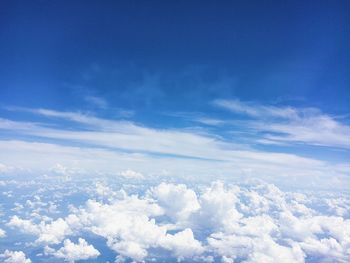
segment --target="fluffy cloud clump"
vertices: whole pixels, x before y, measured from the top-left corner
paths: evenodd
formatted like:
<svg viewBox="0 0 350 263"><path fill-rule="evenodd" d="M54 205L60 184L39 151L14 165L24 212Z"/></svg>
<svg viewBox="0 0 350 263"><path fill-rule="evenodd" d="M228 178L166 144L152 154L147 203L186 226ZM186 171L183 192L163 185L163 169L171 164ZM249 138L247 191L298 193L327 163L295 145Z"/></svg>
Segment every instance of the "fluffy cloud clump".
<svg viewBox="0 0 350 263"><path fill-rule="evenodd" d="M16 216L13 216L7 225L11 227L16 227L20 229L25 233L32 234L38 236L36 243L41 244L57 244L61 242L65 236L73 234L70 218L66 218L65 220L61 218L49 223L44 220L39 223L41 224L35 224L30 220L22 219Z"/></svg>
<svg viewBox="0 0 350 263"><path fill-rule="evenodd" d="M4 253L0 254L0 259L2 259L4 263L29 263L33 262L29 259L25 257L27 256L21 251L15 251L5 250Z"/></svg>
<svg viewBox="0 0 350 263"><path fill-rule="evenodd" d="M144 179L144 178L143 174L129 169L126 170L121 172L120 171L120 176L121 176L127 179Z"/></svg>
<svg viewBox="0 0 350 263"><path fill-rule="evenodd" d="M66 261L70 262L74 262L78 260L85 260L98 257L100 254L100 252L86 242L87 241L79 237L78 244L73 243L70 239L68 239L64 240L63 247L62 247L56 251L53 249L49 247L45 247L45 252L46 254L50 254L56 257L56 258L63 259Z"/></svg>
<svg viewBox="0 0 350 263"><path fill-rule="evenodd" d="M151 189L150 194L164 210L165 214L171 218L174 222L178 222L187 219L193 212L197 211L200 207L196 194L193 190L189 189L183 184L176 185L172 184L161 183L160 185Z"/></svg>
<svg viewBox="0 0 350 263"><path fill-rule="evenodd" d="M50 220L44 218L38 222L14 215L10 219L7 226L35 236L34 245L45 247L45 254L71 262L98 257L101 253L81 237L76 244L67 238L87 234L105 239L105 245L115 253L116 263L129 259L139 262L161 259L165 255L175 258L179 261L218 262L301 262L350 262L350 221L342 209L338 215L328 209L340 206L339 199L325 198L324 204L331 204L327 208L319 209L320 201L308 195L297 193L284 192L273 185L262 183L248 186L226 185L220 181L210 185L192 189L184 184L161 183L135 195L127 194L127 190L114 191L97 183L96 192L110 197L102 200L90 199L83 205L77 208L73 207L67 216ZM51 247L58 247L63 241L63 246L56 249Z"/></svg>

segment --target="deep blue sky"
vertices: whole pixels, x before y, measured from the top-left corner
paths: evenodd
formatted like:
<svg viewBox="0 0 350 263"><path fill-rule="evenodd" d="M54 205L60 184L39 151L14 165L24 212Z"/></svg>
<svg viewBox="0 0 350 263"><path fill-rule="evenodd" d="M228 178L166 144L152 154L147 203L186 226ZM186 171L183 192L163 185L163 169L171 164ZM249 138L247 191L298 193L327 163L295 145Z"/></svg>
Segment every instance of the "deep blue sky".
<svg viewBox="0 0 350 263"><path fill-rule="evenodd" d="M107 1L102 4L98 1L2 1L0 10L0 101L2 105L14 105L30 107L48 107L58 109L72 109L84 106L79 98L86 94L105 97L115 106L139 111L168 110L207 110L209 100L217 98L237 98L256 101L318 107L328 112L340 114L350 110L350 30L350 5L348 1L215 1Z"/></svg>

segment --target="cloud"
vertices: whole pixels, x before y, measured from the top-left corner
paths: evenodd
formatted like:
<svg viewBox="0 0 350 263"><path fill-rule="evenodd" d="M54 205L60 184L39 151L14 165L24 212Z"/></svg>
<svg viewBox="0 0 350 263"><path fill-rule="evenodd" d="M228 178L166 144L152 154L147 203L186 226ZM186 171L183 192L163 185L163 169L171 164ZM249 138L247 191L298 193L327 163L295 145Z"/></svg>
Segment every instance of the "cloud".
<svg viewBox="0 0 350 263"><path fill-rule="evenodd" d="M63 245L63 247L62 247L56 251L53 249L48 247L47 246L45 250L46 254L52 255L57 258L62 259L65 261L73 263L76 261L80 260L84 260L93 259L99 256L100 252L97 250L91 245L87 243L85 239L81 238L79 238L77 244L74 243L69 239L64 240Z"/></svg>
<svg viewBox="0 0 350 263"><path fill-rule="evenodd" d="M22 219L14 215L6 225L13 228L19 228L23 232L38 236L37 237L36 243L41 244L58 244L63 240L65 236L73 234L73 231L71 227L70 222L60 218L52 222L47 223L43 220L40 224L35 224L30 220Z"/></svg>
<svg viewBox="0 0 350 263"><path fill-rule="evenodd" d="M0 164L0 173L6 173L8 170L7 166L1 163Z"/></svg>
<svg viewBox="0 0 350 263"><path fill-rule="evenodd" d="M100 118L92 114L58 111L47 109L22 109L47 118L44 123L13 121L0 118L0 129L10 131L13 137L20 136L23 140L0 140L0 160L7 167L20 167L31 170L33 174L65 173L67 180L75 176L92 175L116 175L116 171L121 171L126 176L133 175L124 171L134 166L144 177L161 174L166 166L169 176L184 177L191 177L209 181L213 178L226 179L230 177L241 179L256 177L278 184L283 183L314 187L327 187L330 179L335 187L346 188L350 182L347 169L348 163L339 164L333 160L327 161L303 156L293 153L276 152L253 148L249 144L257 142L284 144L299 142L314 144L337 144L344 148L350 139L345 128L326 120L323 126L307 124L309 119L322 114L315 110L300 110L259 105L257 113L252 109L253 104L246 105L242 102L235 101L241 108L247 106L246 112L253 116L251 120L242 121L241 132L235 140L225 139L212 132L195 129L158 129L147 127L133 122ZM245 130L253 131L257 134L246 140L242 140ZM73 122L72 128L67 130L66 121ZM230 104L230 101L216 101L222 103ZM16 174L16 169L11 170L11 174ZM46 162L41 162L44 157Z"/></svg>
<svg viewBox="0 0 350 263"><path fill-rule="evenodd" d="M192 230L188 228L184 229L184 230L173 235L168 234L160 240L160 245L166 249L172 251L172 254L180 261L184 260L187 258L192 258L203 253L204 249L201 243L197 240L194 237Z"/></svg>
<svg viewBox="0 0 350 263"><path fill-rule="evenodd" d="M144 179L144 175L143 177L142 173L137 172L129 169L126 170L121 172L120 173L119 175L127 179Z"/></svg>
<svg viewBox="0 0 350 263"><path fill-rule="evenodd" d="M283 246L277 243L269 236L261 237L260 238L247 236L227 235L221 233L213 234L208 240L210 247L218 254L222 256L223 262L235 262L236 259L244 259L243 262L250 263L264 263L275 262L296 263L298 262L303 263L305 259L305 255L299 246L295 245L291 247Z"/></svg>
<svg viewBox="0 0 350 263"><path fill-rule="evenodd" d="M262 105L254 103L249 103L243 102L237 99L235 100L217 100L213 101L214 105L228 110L237 113L247 115L252 117L269 118L273 117L282 118L292 119L298 117L298 112L295 108L289 107L279 107Z"/></svg>
<svg viewBox="0 0 350 263"><path fill-rule="evenodd" d="M199 198L201 209L197 211L199 213L192 218L199 223L195 224L202 229L209 228L219 230L224 229L231 226L231 224L236 224L238 220L243 216L236 208L236 204L239 200L237 196L238 188L226 189L222 182L215 182L205 189Z"/></svg>
<svg viewBox="0 0 350 263"><path fill-rule="evenodd" d="M0 140L0 157L4 165L15 167L23 167L45 173L57 163L78 175L86 173L102 173L115 174L116 170L126 170L130 167L137 167L138 171L144 174L153 174L158 173L166 167L172 175L194 176L200 173L204 177L212 175L216 177L222 174L238 176L247 176L247 170L251 174L255 174L262 178L294 177L301 176L310 180L319 176L341 178L339 185L344 185L344 180L341 176L347 173L344 169L337 169L334 163L304 157L289 153L280 153L257 150L230 142L211 135L191 131L171 129L167 130L161 130L148 128L129 122L107 120L75 113L49 111L49 114L58 115L65 119L87 125L87 130L70 130L49 128L35 123L27 123L8 121L0 121L0 127L18 134L33 136L33 142ZM48 142L35 142L39 138ZM40 161L43 157L48 161L44 163ZM348 164L341 164L345 167ZM152 165L156 162L157 166Z"/></svg>
<svg viewBox="0 0 350 263"><path fill-rule="evenodd" d="M0 238L2 238L6 237L6 233L5 230L4 230L0 228Z"/></svg>
<svg viewBox="0 0 350 263"><path fill-rule="evenodd" d="M105 109L108 107L108 104L106 100L100 97L92 96L87 96L83 98L86 100L84 101L88 101L87 102L92 104L100 108Z"/></svg>
<svg viewBox="0 0 350 263"><path fill-rule="evenodd" d="M187 220L189 216L199 209L200 207L196 194L192 189L188 189L185 185L182 184L178 185L163 183L151 189L150 194L165 211L166 214L176 222L179 221Z"/></svg>
<svg viewBox="0 0 350 263"><path fill-rule="evenodd" d="M272 123L269 127L261 125L256 125L257 128L261 130L271 132L265 138L273 141L292 142L304 143L314 145L343 148L350 149L350 126L342 124L331 117L326 115L318 115L316 116L304 117L285 124L283 123Z"/></svg>
<svg viewBox="0 0 350 263"><path fill-rule="evenodd" d="M243 127L257 131L262 131L266 133L263 137L258 139L257 141L274 144L281 142L300 143L323 146L350 149L350 126L342 123L333 117L323 113L319 110L314 108L304 108L280 107L243 102L238 100L217 100L213 102L214 105L225 109L235 113L246 115L252 117L252 119L240 122Z"/></svg>
<svg viewBox="0 0 350 263"><path fill-rule="evenodd" d="M18 228L23 232L37 236L35 244L58 244L66 237L83 230L105 238L109 247L120 255L131 258L138 261L142 261L148 254L147 250L152 247L156 248L158 247L170 251L177 257L181 259L196 255L202 250L200 242L196 241L191 230L187 229L177 232L175 235L167 233L167 227L156 224L155 218L164 214L164 210L158 205L151 200L145 199L140 199L135 196L126 196L115 199L111 204L105 204L92 200L87 201L86 205L64 219L60 218L49 223L42 221L37 225L30 220L18 218L17 216L12 217L7 225L13 228ZM65 247L72 244L66 241ZM57 252L53 254L57 256Z"/></svg>
<svg viewBox="0 0 350 263"><path fill-rule="evenodd" d="M21 251L15 251L5 250L5 252L1 254L0 253L0 258L3 258L4 261L2 262L7 263L31 263L32 261L28 258L26 258L26 255Z"/></svg>
<svg viewBox="0 0 350 263"><path fill-rule="evenodd" d="M142 263L147 256L148 255L147 250L138 243L133 241L121 241L117 242L109 241L109 247L113 250L119 253L121 257L117 257L116 260L126 257L130 258L138 262L142 261Z"/></svg>
<svg viewBox="0 0 350 263"><path fill-rule="evenodd" d="M95 234L104 237L107 241L107 245L113 250L123 256L131 258L138 261L142 261L148 254L147 250L151 247L163 247L167 249L173 250L177 248L181 249L174 243L179 242L177 238L171 239L172 235L168 234L166 226L158 226L153 218L164 214L163 209L156 204L147 200L138 199L134 196L121 200L117 200L110 205L99 203L91 200L87 202L86 207L80 210L76 215L79 219L85 218L89 220L83 220L84 229L88 229ZM197 244L193 238L188 237L188 242L193 245L193 249L198 250ZM188 255L179 255L175 255L186 257ZM177 250L173 252L178 253Z"/></svg>
<svg viewBox="0 0 350 263"><path fill-rule="evenodd" d="M76 244L71 241L70 236L80 236L84 234L102 237L108 247L116 253L116 261L121 262L128 258L138 262L150 261L152 257L166 253L167 257L174 257L179 261L210 261L216 259L226 262L309 262L309 258L322 262L348 262L350 258L350 220L344 217L329 214L323 205L328 200L340 200L334 198L289 192L284 192L272 184L258 183L241 186L215 182L209 185L201 185L195 190L184 184L164 183L149 188L144 194L128 195L124 189L118 191L108 190L111 194L109 199L104 201L89 200L83 205L72 210L66 217L48 221L44 219L35 224L33 219L22 219L15 215L7 225L37 237L34 246L44 246L63 242L63 246L57 250L47 247L46 253L72 262L88 255L98 255L92 246L82 239ZM344 195L343 200L349 200Z"/></svg>
<svg viewBox="0 0 350 263"><path fill-rule="evenodd" d="M225 124L225 121L218 119L203 117L199 117L201 118L197 118L193 120L196 121L196 122L211 126L219 126Z"/></svg>

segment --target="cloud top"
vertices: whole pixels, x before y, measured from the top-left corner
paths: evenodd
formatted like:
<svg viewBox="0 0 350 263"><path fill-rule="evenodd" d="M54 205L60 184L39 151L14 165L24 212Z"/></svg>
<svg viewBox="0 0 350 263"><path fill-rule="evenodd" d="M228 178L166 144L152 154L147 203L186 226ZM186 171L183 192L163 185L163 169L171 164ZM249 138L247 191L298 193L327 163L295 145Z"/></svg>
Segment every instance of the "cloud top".
<svg viewBox="0 0 350 263"><path fill-rule="evenodd" d="M328 198L316 198L311 195L282 191L274 185L262 183L243 186L225 184L220 181L195 189L184 184L162 183L145 190L144 194L130 195L124 190L115 191L106 188L104 193L109 193L109 198L105 199L105 195L100 195L100 190L95 190L102 200L89 199L83 206L72 209L67 216L49 220L43 216L39 222L29 219L22 218L16 215L10 218L6 226L35 237L34 246L44 247L46 255L60 258L69 262L99 257L100 253L81 236L76 244L71 239L84 233L103 238L108 248L115 253L116 262L121 262L129 258L137 262L148 261L156 254L175 258L179 261L236 262L310 262L311 259L327 262L346 262L350 260L350 224L349 215L350 201ZM329 209L321 208L322 204L327 205ZM52 246L59 247L55 250Z"/></svg>

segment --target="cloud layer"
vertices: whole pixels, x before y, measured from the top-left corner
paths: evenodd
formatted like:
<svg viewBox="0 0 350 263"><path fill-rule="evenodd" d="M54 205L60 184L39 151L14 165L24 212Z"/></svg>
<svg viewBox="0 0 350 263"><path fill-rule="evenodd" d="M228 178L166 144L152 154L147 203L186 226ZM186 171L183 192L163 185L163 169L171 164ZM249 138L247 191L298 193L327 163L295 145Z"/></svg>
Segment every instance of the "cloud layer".
<svg viewBox="0 0 350 263"><path fill-rule="evenodd" d="M135 194L128 194L126 189L114 190L101 183L86 190L92 196L80 207L71 206L69 213L62 217L51 218L39 212L36 219L12 215L5 226L13 231L20 231L35 238L31 246L41 247L45 255L71 262L78 260L98 258L102 253L93 246L91 237L102 238L107 248L115 254L115 262L131 259L137 262L154 261L173 258L179 261L218 262L344 262L350 261L350 226L349 213L350 203L347 197L335 198L317 198L310 194L283 192L274 185L262 183L249 185L228 185L218 181L208 185L203 185L198 188L191 188L185 184L163 183L143 190L133 187ZM3 257L11 257L11 252L4 252ZM71 240L78 237L77 243ZM327 209L321 207L327 203Z"/></svg>
<svg viewBox="0 0 350 263"><path fill-rule="evenodd" d="M220 178L221 175L239 177L250 177L254 174L261 178L276 183L292 177L287 183L298 182L301 176L309 185L326 187L331 179L333 184L343 188L349 185L348 175L350 171L348 162L320 159L291 151L262 150L254 145L299 143L347 148L349 133L349 127L314 109L301 109L250 104L237 101L218 100L213 104L234 112L250 116L252 119L241 120L239 125L243 134L234 139L225 137L206 129L185 128L179 129L171 128L161 129L151 128L131 121L104 119L88 113L58 111L47 109L33 109L13 108L12 110L23 111L43 118L42 123L34 122L15 121L7 119L0 119L0 129L5 132L10 132L13 139L0 139L0 157L2 161L0 170L14 175L19 168L23 175L23 169L45 174L54 172L59 165L68 168L64 172L70 177L79 174L101 174L118 175L125 178L136 177L140 180L150 174L166 174L170 176L187 176L200 174L204 177ZM259 134L245 141L246 129ZM209 122L215 125L229 125L233 123L221 120L217 122ZM130 167L137 167L137 172L130 173ZM44 164L40 161L43 157L47 160Z"/></svg>

